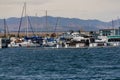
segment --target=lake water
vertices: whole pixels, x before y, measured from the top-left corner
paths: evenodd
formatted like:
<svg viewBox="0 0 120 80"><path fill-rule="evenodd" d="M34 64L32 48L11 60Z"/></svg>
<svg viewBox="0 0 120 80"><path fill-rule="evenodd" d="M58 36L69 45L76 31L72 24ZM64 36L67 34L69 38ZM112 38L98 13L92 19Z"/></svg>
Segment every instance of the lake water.
<svg viewBox="0 0 120 80"><path fill-rule="evenodd" d="M40 48L12 48L0 49L0 80L117 80L115 79L120 80L120 47L111 47L107 48L95 48L77 49L58 49Z"/></svg>

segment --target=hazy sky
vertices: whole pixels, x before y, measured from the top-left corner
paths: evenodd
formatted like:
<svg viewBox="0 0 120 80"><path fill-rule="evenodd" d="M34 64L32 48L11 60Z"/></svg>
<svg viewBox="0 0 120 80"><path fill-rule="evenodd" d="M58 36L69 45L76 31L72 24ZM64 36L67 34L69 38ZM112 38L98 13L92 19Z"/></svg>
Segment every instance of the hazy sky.
<svg viewBox="0 0 120 80"><path fill-rule="evenodd" d="M97 19L105 21L111 21L113 19L117 19L118 16L120 16L120 0L0 0L0 18L18 17L22 16L21 15L23 4L25 1L27 4L27 14L31 16L33 16L37 13L38 16L44 16L45 14L45 10L48 10L48 15L54 16L67 17L72 18L89 19Z"/></svg>

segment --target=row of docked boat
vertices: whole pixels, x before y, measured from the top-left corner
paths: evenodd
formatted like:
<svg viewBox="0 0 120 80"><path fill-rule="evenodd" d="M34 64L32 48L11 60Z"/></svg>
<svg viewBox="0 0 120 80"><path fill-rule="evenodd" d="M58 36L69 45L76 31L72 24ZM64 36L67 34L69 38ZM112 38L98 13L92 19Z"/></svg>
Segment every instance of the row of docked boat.
<svg viewBox="0 0 120 80"><path fill-rule="evenodd" d="M120 42L118 41L109 41L109 37L108 39L107 36L99 36L96 38L95 38L91 36L84 35L77 32L69 33L71 32L67 32L60 35L61 36L53 37L37 37L39 36L32 37L16 38L11 38L10 40L10 44L9 42L8 47L45 47L54 48L52 47L57 48L77 48L92 47L99 47L103 46L101 47L112 46L119 46L120 44Z"/></svg>

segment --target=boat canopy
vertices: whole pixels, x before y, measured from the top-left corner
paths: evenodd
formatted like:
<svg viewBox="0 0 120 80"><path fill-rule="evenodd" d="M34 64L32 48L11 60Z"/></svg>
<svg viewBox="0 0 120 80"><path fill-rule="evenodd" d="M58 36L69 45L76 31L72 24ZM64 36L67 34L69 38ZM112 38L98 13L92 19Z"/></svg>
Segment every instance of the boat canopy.
<svg viewBox="0 0 120 80"><path fill-rule="evenodd" d="M24 39L27 40L43 40L42 37L36 36L29 37L25 36Z"/></svg>
<svg viewBox="0 0 120 80"><path fill-rule="evenodd" d="M49 42L54 41L56 40L53 38L47 38L48 43Z"/></svg>
<svg viewBox="0 0 120 80"><path fill-rule="evenodd" d="M117 35L113 36L107 36L108 39L115 38L120 38L120 35Z"/></svg>

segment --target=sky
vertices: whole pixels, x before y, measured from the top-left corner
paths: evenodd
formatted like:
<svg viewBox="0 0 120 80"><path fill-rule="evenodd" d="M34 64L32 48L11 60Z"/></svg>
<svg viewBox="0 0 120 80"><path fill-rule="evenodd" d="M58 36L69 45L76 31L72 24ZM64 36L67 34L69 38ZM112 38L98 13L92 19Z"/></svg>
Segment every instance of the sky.
<svg viewBox="0 0 120 80"><path fill-rule="evenodd" d="M45 16L45 10L49 11L48 12L49 17L50 16L59 17L76 18L88 20L86 19L98 19L104 21L110 21L114 19L117 19L120 15L120 0L0 0L0 18L18 17L21 17L22 9L22 8L24 4L25 1L27 4L27 15L33 16L37 15L35 16Z"/></svg>

